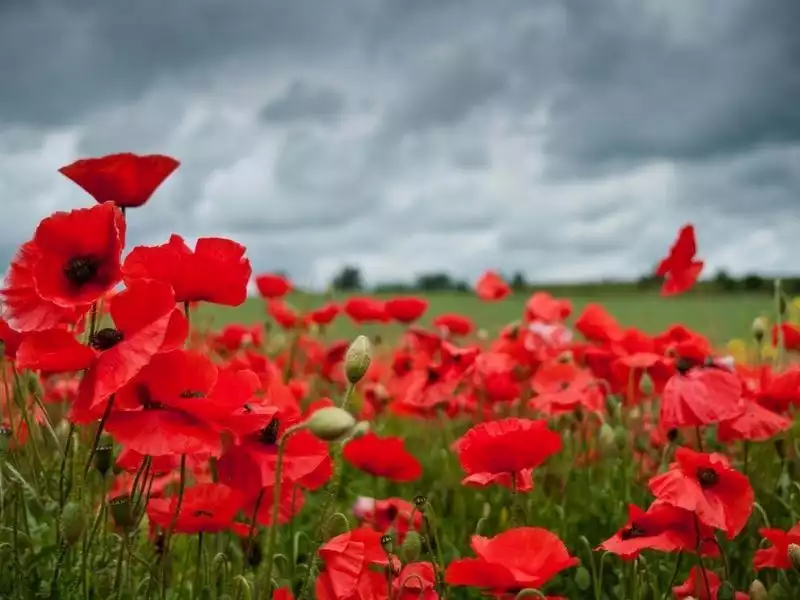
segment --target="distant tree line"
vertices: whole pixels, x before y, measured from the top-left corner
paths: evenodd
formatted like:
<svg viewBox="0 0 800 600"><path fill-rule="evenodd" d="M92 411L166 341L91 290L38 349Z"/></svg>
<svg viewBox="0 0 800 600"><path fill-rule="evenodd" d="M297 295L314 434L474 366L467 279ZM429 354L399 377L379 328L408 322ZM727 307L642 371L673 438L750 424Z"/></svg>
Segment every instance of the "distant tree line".
<svg viewBox="0 0 800 600"><path fill-rule="evenodd" d="M344 266L333 278L330 286L334 291L350 292L367 291L381 293L458 292L469 292L475 283L456 278L445 272L435 272L420 274L412 282L387 282L371 287L365 284L361 270L356 266ZM525 275L519 271L503 276L516 292L530 292L543 288L560 291L565 294L595 294L646 291L656 291L661 285L662 281L652 273L645 275L634 281L611 280L584 283L543 285L527 281ZM753 273L738 277L732 275L724 270L720 270L710 279L704 279L695 286L696 293L724 294L745 293L772 293L774 284L772 278ZM800 294L800 276L782 278L783 289L789 294Z"/></svg>

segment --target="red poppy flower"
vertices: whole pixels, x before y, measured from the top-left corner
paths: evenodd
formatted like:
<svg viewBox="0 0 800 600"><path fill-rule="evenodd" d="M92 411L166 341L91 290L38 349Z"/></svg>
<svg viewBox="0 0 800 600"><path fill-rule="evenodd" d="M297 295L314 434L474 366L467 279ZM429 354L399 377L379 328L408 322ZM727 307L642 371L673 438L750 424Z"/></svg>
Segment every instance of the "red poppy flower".
<svg viewBox="0 0 800 600"><path fill-rule="evenodd" d="M629 505L629 519L625 526L611 538L603 543L600 548L627 559L637 558L642 550L654 550L664 552L695 552L698 546L698 541L702 541L714 535L713 528L700 524L700 540L698 536L693 513L665 502L657 500L645 511L634 505ZM714 543L705 542L700 552L705 555L716 555L719 551Z"/></svg>
<svg viewBox="0 0 800 600"><path fill-rule="evenodd" d="M480 423L472 428L456 443L456 447L460 463L467 475L462 484L485 485L496 483L510 487L512 483L511 474L516 474L518 485L520 475L542 464L547 458L561 449L562 443L561 437L550 430L544 420L532 420L512 417L495 421ZM531 488L526 485L519 491L525 491ZM531 481L527 472L527 482ZM530 443L535 439L536 444Z"/></svg>
<svg viewBox="0 0 800 600"><path fill-rule="evenodd" d="M343 312L356 324L361 324L371 322L388 322L389 317L383 302L373 298L361 297L351 297L343 305Z"/></svg>
<svg viewBox="0 0 800 600"><path fill-rule="evenodd" d="M439 597L436 591L436 575L435 570L432 564L428 562L416 562L405 565L399 575L393 579L393 586L395 590L394 598L398 600L437 600Z"/></svg>
<svg viewBox="0 0 800 600"><path fill-rule="evenodd" d="M793 565L789 553L788 548L790 544L795 544L800 545L800 521L791 528L785 532L779 529L771 529L765 528L759 529L759 534L771 543L771 547L756 550L753 565L756 570L767 568L772 568L785 570L792 569Z"/></svg>
<svg viewBox="0 0 800 600"><path fill-rule="evenodd" d="M498 595L513 592L527 588L540 588L561 571L579 564L579 559L570 556L568 550L556 535L544 529L532 527L520 527L503 532L492 538L487 538L477 535L472 536L471 546L478 558L456 559L448 565L445 576L446 582L451 585L481 588Z"/></svg>
<svg viewBox="0 0 800 600"><path fill-rule="evenodd" d="M120 211L112 204L102 204L91 208L55 213L41 221L32 240L24 244L13 259L6 277L4 289L0 291L6 321L14 329L22 332L54 328L64 323L72 323L93 303L99 299L118 283L121 277L120 262L125 240L125 222Z"/></svg>
<svg viewBox="0 0 800 600"><path fill-rule="evenodd" d="M289 279L279 274L263 274L255 277L255 282L260 295L265 299L282 298L292 290L292 285Z"/></svg>
<svg viewBox="0 0 800 600"><path fill-rule="evenodd" d="M672 590L677 600L688 600L691 598L698 600L716 600L722 583L718 575L712 571L705 569L705 577L698 566L693 566L686 581L682 584L678 586L674 586ZM742 592L735 592L734 597L735 600L748 600L750 596ZM709 584L706 588L706 580Z"/></svg>
<svg viewBox="0 0 800 600"><path fill-rule="evenodd" d="M272 514L275 488L271 486L263 488L257 495L250 494L248 500L243 506L243 513L250 520L258 504L258 510L256 514L256 523L268 527L272 527ZM278 510L278 525L288 524L303 508L305 501L304 491L297 485L281 485L280 498Z"/></svg>
<svg viewBox="0 0 800 600"><path fill-rule="evenodd" d="M800 405L800 367L791 366L781 373L774 374L768 366L762 368L759 384L755 392L755 398L758 403L771 410L778 412L786 412L791 405Z"/></svg>
<svg viewBox="0 0 800 600"><path fill-rule="evenodd" d="M227 449L224 454L217 462L219 481L242 491L249 496L256 494L262 489L274 486L276 473L278 442L283 432L291 424L291 420L273 418L267 425L252 433L245 436L235 445ZM332 464L326 444L315 437L309 431L302 430L293 434L285 444L282 469L282 485L288 490L294 483L308 489L316 489L327 483L332 471Z"/></svg>
<svg viewBox="0 0 800 600"><path fill-rule="evenodd" d="M2 346L3 355L10 360L14 360L16 355L17 350L23 338L23 334L14 330L0 317L0 342Z"/></svg>
<svg viewBox="0 0 800 600"><path fill-rule="evenodd" d="M32 333L22 346L19 361L21 367L38 369L51 372L75 371L81 369L89 369L81 382L77 409L90 411L102 403L139 373L157 353L170 351L183 345L189 327L181 311L176 309L173 292L168 285L156 281L136 280L109 301L110 313L114 326L99 329L89 341L89 346L84 346L75 339L74 335L63 330L54 330Z"/></svg>
<svg viewBox="0 0 800 600"><path fill-rule="evenodd" d="M514 359L506 354L495 352L486 352L481 354L474 359L474 368L472 372L472 382L476 389L481 389L490 402L510 402L519 398L522 387L516 376L516 371L518 364Z"/></svg>
<svg viewBox="0 0 800 600"><path fill-rule="evenodd" d="M475 288L476 294L480 299L488 302L501 300L507 297L511 292L511 288L497 272L489 270L483 273L476 283Z"/></svg>
<svg viewBox="0 0 800 600"><path fill-rule="evenodd" d="M333 303L327 303L309 313L309 320L314 323L321 326L329 325L339 314L340 310L339 306Z"/></svg>
<svg viewBox="0 0 800 600"><path fill-rule="evenodd" d="M141 156L130 153L120 153L97 158L82 159L59 169L61 173L81 187L99 203L112 202L121 207L127 208L141 206L148 200L159 186L179 167L180 163L171 157L160 155L149 155Z"/></svg>
<svg viewBox="0 0 800 600"><path fill-rule="evenodd" d="M267 303L267 311L277 324L284 329L294 329L301 321L300 316L287 304L281 299L270 299Z"/></svg>
<svg viewBox="0 0 800 600"><path fill-rule="evenodd" d="M422 468L418 460L406 450L402 439L398 437L390 437L380 438L373 431L346 443L343 450L343 458L353 466L371 475L388 479L397 482L409 482L414 481L422 475Z"/></svg>
<svg viewBox="0 0 800 600"><path fill-rule="evenodd" d="M395 530L397 542L402 544L409 530L420 530L422 523L422 513L415 509L412 503L400 498L389 498L380 500L370 498L362 500L365 508L356 515L377 531L385 533L391 529Z"/></svg>
<svg viewBox="0 0 800 600"><path fill-rule="evenodd" d="M122 269L126 282L132 279L148 278L169 283L173 288L178 303L203 301L228 306L238 306L244 302L247 296L247 285L251 275L250 261L244 257L245 247L225 238L198 238L194 252L188 247L181 236L173 234L168 243L158 246L140 246L133 249L126 259Z"/></svg>
<svg viewBox="0 0 800 600"><path fill-rule="evenodd" d="M667 383L675 373L674 363L670 360L651 352L637 352L620 358L611 365L616 384L622 392L627 404L638 404L645 396L641 389L640 383L644 374L648 375L653 384L652 395L658 395L662 393Z"/></svg>
<svg viewBox="0 0 800 600"><path fill-rule="evenodd" d="M612 342L620 339L623 335L623 330L615 318L608 313L603 307L597 304L588 304L584 309L575 322L575 327L587 340L598 342Z"/></svg>
<svg viewBox="0 0 800 600"><path fill-rule="evenodd" d="M400 323L407 324L412 323L420 318L428 308L428 301L421 298L408 296L410 297L399 297L391 299L385 302L385 310L390 318Z"/></svg>
<svg viewBox="0 0 800 600"><path fill-rule="evenodd" d="M464 336L468 335L473 331L475 327L472 320L464 316L456 314L445 314L434 318L433 325L437 328L444 331L451 336Z"/></svg>
<svg viewBox="0 0 800 600"><path fill-rule="evenodd" d="M738 417L744 410L744 403L742 399L742 382L736 375L721 369L711 368L695 368L684 374L678 373L669 379L663 390L660 409L660 420L662 428L668 430L673 428L707 426Z"/></svg>
<svg viewBox="0 0 800 600"><path fill-rule="evenodd" d="M329 540L318 550L324 566L316 581L315 591L317 600L378 600L388 597L388 585L385 570L390 565L388 556L381 544L381 534L365 527L344 533Z"/></svg>
<svg viewBox="0 0 800 600"><path fill-rule="evenodd" d="M776 348L779 344L779 332L782 339L782 345L786 350L793 351L800 351L800 326L790 323L782 323L779 329L777 325L773 326L771 334L772 344Z"/></svg>
<svg viewBox="0 0 800 600"><path fill-rule="evenodd" d="M657 498L679 508L695 512L700 523L725 531L730 539L736 536L744 527L752 511L754 502L754 492L747 477L732 468L726 457L716 453L702 454L685 447L677 448L675 456L676 460L667 472L652 478L649 482L650 489Z"/></svg>
<svg viewBox="0 0 800 600"><path fill-rule="evenodd" d="M572 313L572 304L569 300L563 299L556 299L547 292L536 292L527 301L525 307L525 318L529 321L541 321L545 323L551 323L563 321Z"/></svg>
<svg viewBox="0 0 800 600"><path fill-rule="evenodd" d="M215 483L206 483L184 489L183 498L174 527L174 532L187 534L206 533L217 533L231 528L234 518L244 502L240 493L226 486ZM152 522L163 528L167 528L173 520L179 499L174 496L167 498L150 499L147 506L147 515Z"/></svg>
<svg viewBox="0 0 800 600"><path fill-rule="evenodd" d="M280 588L276 589L272 595L272 600L294 600L294 596L292 592L289 588Z"/></svg>
<svg viewBox="0 0 800 600"><path fill-rule="evenodd" d="M656 276L666 278L661 290L662 296L667 296L681 294L689 290L695 283L703 269L704 263L695 259L696 249L695 233L693 225L685 225L679 232L677 239L671 248L668 256L661 261L656 270Z"/></svg>
<svg viewBox="0 0 800 600"><path fill-rule="evenodd" d="M718 428L718 436L721 442L728 442L737 440L760 441L766 441L777 435L790 429L793 424L792 420L781 415L777 414L753 401L747 401L744 405L744 412L730 420L722 421Z"/></svg>

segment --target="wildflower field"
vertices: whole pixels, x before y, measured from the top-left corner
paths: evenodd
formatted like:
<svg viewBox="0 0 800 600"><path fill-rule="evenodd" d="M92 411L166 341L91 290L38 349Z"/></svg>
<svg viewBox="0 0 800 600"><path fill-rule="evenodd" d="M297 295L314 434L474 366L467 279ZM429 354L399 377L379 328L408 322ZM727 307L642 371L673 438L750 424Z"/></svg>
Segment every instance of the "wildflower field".
<svg viewBox="0 0 800 600"><path fill-rule="evenodd" d="M795 417L800 400L800 305L776 286L774 297L701 297L690 293L703 267L691 224L665 243L661 294L601 299L561 298L542 291L520 297L492 270L480 277L471 296L316 297L299 293L285 276L252 272L246 249L231 239L202 238L191 248L177 232L161 246L127 246L126 228L179 163L170 157L122 154L74 162L60 172L87 192L86 205L44 218L12 261L2 289L0 419L0 599L254 599L397 600L480 597L615 600L800 598L800 432ZM247 299L249 281L255 280L260 297Z"/></svg>

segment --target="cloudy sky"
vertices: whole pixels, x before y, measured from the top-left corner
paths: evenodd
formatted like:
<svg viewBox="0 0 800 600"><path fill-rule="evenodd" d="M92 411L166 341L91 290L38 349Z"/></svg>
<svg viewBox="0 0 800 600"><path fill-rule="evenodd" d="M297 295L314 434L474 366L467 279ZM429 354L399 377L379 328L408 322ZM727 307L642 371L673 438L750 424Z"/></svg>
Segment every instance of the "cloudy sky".
<svg viewBox="0 0 800 600"><path fill-rule="evenodd" d="M442 269L472 279L484 269L521 270L536 281L636 276L654 264L684 222L696 223L700 250L710 270L796 272L800 225L800 3L795 0L61 0L0 0L0 260L4 264L45 214L90 203L84 193L56 171L76 158L125 151L173 154L183 165L147 205L130 216L130 243L161 243L173 230L189 238L207 235L229 236L247 245L255 270L286 269L300 285L322 285L344 264L358 264L370 281L409 278L420 272Z"/></svg>

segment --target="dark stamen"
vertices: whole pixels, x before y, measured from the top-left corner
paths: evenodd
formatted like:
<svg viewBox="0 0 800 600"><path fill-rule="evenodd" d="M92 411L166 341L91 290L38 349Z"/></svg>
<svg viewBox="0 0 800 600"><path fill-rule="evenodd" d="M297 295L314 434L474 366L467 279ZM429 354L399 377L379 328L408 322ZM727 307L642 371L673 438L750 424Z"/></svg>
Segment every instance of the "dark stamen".
<svg viewBox="0 0 800 600"><path fill-rule="evenodd" d="M715 486L719 481L719 477L717 472L712 468L698 468L696 475L699 482L702 488L709 488Z"/></svg>
<svg viewBox="0 0 800 600"><path fill-rule="evenodd" d="M185 399L198 398L203 398L204 394L203 392L188 390L184 390L180 395L180 397Z"/></svg>
<svg viewBox="0 0 800 600"><path fill-rule="evenodd" d="M194 517L213 517L213 513L210 512L205 510L195 510L193 514Z"/></svg>
<svg viewBox="0 0 800 600"><path fill-rule="evenodd" d="M265 428L261 430L259 440L266 445L275 445L277 442L279 428L280 424L278 419L273 418Z"/></svg>
<svg viewBox="0 0 800 600"><path fill-rule="evenodd" d="M95 333L90 340L90 345L94 348L101 351L109 350L110 349L122 341L124 336L122 332L113 328L103 328Z"/></svg>
<svg viewBox="0 0 800 600"><path fill-rule="evenodd" d="M632 525L626 528L621 532L620 537L623 540L627 540L631 539L644 537L646 536L646 532L636 524L632 524Z"/></svg>
<svg viewBox="0 0 800 600"><path fill-rule="evenodd" d="M99 269L99 265L96 260L90 257L83 256L70 259L63 267L63 271L68 280L76 286L80 287L90 282L96 275Z"/></svg>

